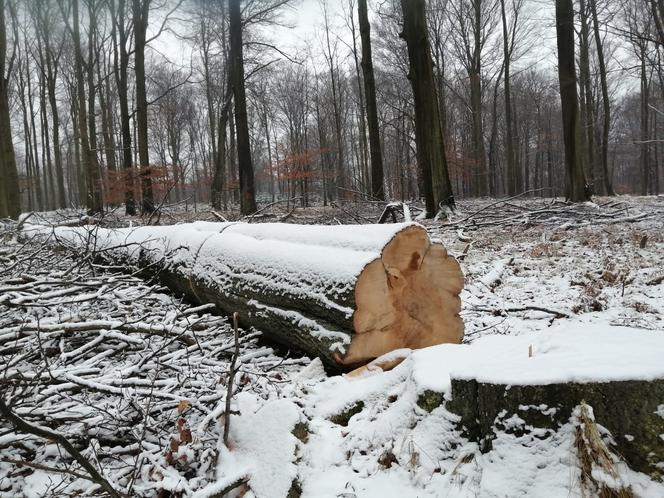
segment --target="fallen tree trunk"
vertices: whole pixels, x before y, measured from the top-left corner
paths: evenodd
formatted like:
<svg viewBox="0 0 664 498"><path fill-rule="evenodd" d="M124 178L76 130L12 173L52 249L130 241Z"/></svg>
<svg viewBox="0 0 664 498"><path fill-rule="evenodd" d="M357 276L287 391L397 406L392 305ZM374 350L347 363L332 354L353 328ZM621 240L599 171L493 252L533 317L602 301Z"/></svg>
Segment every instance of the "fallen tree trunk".
<svg viewBox="0 0 664 498"><path fill-rule="evenodd" d="M329 365L349 367L364 363L389 351L400 348L419 348L442 343L459 343L463 336L459 294L463 286L463 275L457 262L440 243L432 242L424 228L412 223L387 225L349 226L327 226L198 222L185 225L112 230L96 227L37 229L39 233L49 233L57 242L88 250L108 262L134 266L159 279L164 285L198 303L213 303L225 313L239 312L243 326L253 326L278 342L322 358Z"/></svg>

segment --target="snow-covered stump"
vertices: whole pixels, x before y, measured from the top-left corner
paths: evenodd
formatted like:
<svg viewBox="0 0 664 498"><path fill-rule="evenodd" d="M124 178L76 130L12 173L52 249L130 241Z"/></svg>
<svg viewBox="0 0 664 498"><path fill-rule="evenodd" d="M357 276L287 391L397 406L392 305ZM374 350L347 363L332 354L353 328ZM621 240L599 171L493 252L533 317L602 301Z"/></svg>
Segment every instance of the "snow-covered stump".
<svg viewBox="0 0 664 498"><path fill-rule="evenodd" d="M582 405L591 407L596 423L606 430L605 436L609 449L625 461L630 468L660 480L664 477L664 335L660 332L589 323L562 323L546 331L518 336L489 336L481 338L469 345L439 346L414 353L413 374L419 387L418 405L429 413L443 404L446 410L458 416L457 426L464 438L476 443L482 453L492 452L494 441L504 433L517 438L526 435L542 440L550 438L575 419L575 410Z"/></svg>
<svg viewBox="0 0 664 498"><path fill-rule="evenodd" d="M660 479L664 474L661 464L664 460L664 379L648 381L620 381L589 383L562 383L543 385L517 385L484 383L473 380L452 379L452 401L446 405L448 410L461 417L462 434L470 440L476 442L483 453L491 451L493 441L501 431L518 436L529 433L542 440L552 435L569 422L575 409L583 402L592 407L596 422L610 433L612 440L611 447L632 469Z"/></svg>
<svg viewBox="0 0 664 498"><path fill-rule="evenodd" d="M46 229L28 225L25 231L52 235L56 242L93 252L97 257L113 264L136 266L148 275L158 277L164 285L198 303L214 303L224 313L239 312L243 326L254 326L276 341L319 357L329 365L345 368L364 363L394 349L419 348L442 343L459 343L463 336L463 324L459 316L463 276L458 263L439 242L432 241L423 227L413 223L385 225L322 226L279 224L215 223L198 222L184 225L111 230L98 227L59 227Z"/></svg>

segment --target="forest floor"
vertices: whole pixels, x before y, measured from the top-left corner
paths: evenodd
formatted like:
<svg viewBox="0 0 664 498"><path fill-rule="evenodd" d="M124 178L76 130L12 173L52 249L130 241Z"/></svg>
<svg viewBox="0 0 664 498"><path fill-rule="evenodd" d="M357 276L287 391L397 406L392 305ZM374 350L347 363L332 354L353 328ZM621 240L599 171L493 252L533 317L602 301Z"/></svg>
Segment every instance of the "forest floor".
<svg viewBox="0 0 664 498"><path fill-rule="evenodd" d="M206 307L192 307L160 287L114 268L100 266L89 257L17 237L17 226L6 225L0 239L0 391L14 413L36 428L57 433L49 438L14 429L4 416L0 421L0 497L78 496L99 493L101 488L63 447L58 435L70 441L81 457L101 469L108 484L127 496L215 496L228 486L236 486L233 492L257 497L510 496L584 496L569 429L546 441L503 440L484 456L453 429L453 416L442 407L429 412L417 406L417 395L431 379L422 380L421 363L408 359L392 371L353 380L326 374L320 363L264 343L258 331L240 331L239 364L232 407L228 445L223 444L227 378L235 346L232 325ZM467 344L492 335L527 337L569 331L626 329L664 335L664 197L618 197L572 206L553 199L463 200L449 220L421 221L459 259L467 280L461 298ZM384 206L373 203L299 209L276 205L250 220L329 224L375 222ZM151 221L165 224L201 220L237 219L233 213L170 209ZM638 496L663 496L664 485L623 467L619 478ZM79 213L33 214L29 222L60 222ZM102 222L119 227L148 221L111 215Z"/></svg>

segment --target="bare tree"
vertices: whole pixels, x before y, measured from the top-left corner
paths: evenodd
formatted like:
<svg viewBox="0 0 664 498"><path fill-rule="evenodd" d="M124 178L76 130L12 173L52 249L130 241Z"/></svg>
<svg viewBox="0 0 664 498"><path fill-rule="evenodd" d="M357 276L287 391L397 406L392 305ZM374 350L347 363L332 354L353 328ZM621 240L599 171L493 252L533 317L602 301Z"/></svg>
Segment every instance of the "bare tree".
<svg viewBox="0 0 664 498"><path fill-rule="evenodd" d="M516 163L514 137L514 124L512 104L511 83L511 61L515 46L516 27L523 0L512 0L512 5L513 23L510 30L508 26L508 21L505 4L505 0L500 0L503 37L504 81L505 121L506 137L505 141L506 151L506 176L507 192L510 196L516 195L519 188L518 183L518 177L516 169Z"/></svg>
<svg viewBox="0 0 664 498"><path fill-rule="evenodd" d="M574 52L574 12L572 0L556 0L555 6L558 56L558 70L562 113L566 171L567 175L567 199L573 202L583 202L590 199L591 193L586 181L580 144L581 131L579 127L579 108L577 92L577 83Z"/></svg>
<svg viewBox="0 0 664 498"><path fill-rule="evenodd" d="M428 40L424 0L401 0L403 16L403 31L401 35L405 40L407 45L410 65L409 79L413 89L415 113L415 132L417 148L417 158L423 182L427 214L430 218L435 216L441 206L455 207L455 203L448 172L443 138L438 108L439 110L430 48Z"/></svg>
<svg viewBox="0 0 664 498"><path fill-rule="evenodd" d="M16 19L11 0L0 0L0 175L2 182L0 186L0 217L6 217L17 218L21 211L19 192L18 174L12 136L9 103L9 82L15 58L15 46L17 42ZM6 7L10 12L10 17L12 21L14 48L8 57L7 25L5 11Z"/></svg>
<svg viewBox="0 0 664 498"><path fill-rule="evenodd" d="M251 149L248 125L245 84L242 38L242 24L240 0L229 0L230 68L232 79L237 147L239 170L240 196L240 210L242 214L250 214L256 211L256 206L254 186L254 175L251 154Z"/></svg>
<svg viewBox="0 0 664 498"><path fill-rule="evenodd" d="M133 0L132 7L134 35L136 94L136 109L137 143L138 149L142 199L141 207L142 212L149 214L153 212L155 208L149 158L148 133L148 118L145 65L145 57L146 37L151 0Z"/></svg>
<svg viewBox="0 0 664 498"><path fill-rule="evenodd" d="M86 204L89 214L101 213L103 209L100 172L95 149L91 148L88 126L88 111L86 107L86 91L84 73L84 61L82 53L80 34L79 0L72 0L72 25L68 27L72 34L74 46L75 60L76 87L78 107L78 130L85 176L86 194ZM60 4L68 24L68 13L64 11L64 6Z"/></svg>
<svg viewBox="0 0 664 498"><path fill-rule="evenodd" d="M36 31L40 45L43 45L44 54L42 71L45 76L51 115L55 174L56 194L53 200L58 208L66 208L66 203L64 181L64 173L60 140L60 121L56 90L57 81L64 40L63 36L58 37L58 31L54 22L54 14L51 3L46 2L35 2L33 6L35 10L34 14Z"/></svg>
<svg viewBox="0 0 664 498"><path fill-rule="evenodd" d="M370 150L371 158L371 174L372 196L380 200L384 200L383 171L383 164L378 122L375 81L373 66L370 35L370 25L368 17L366 0L358 0L358 9L360 33L362 41L362 67L364 79Z"/></svg>
<svg viewBox="0 0 664 498"><path fill-rule="evenodd" d="M609 171L608 159L609 134L611 125L611 107L608 89L606 63L604 53L604 42L601 36L600 27L597 10L597 4L596 0L588 0L590 11L592 16L593 30L598 63L602 100L602 115L601 164L605 193L611 196L615 195L613 185L612 172Z"/></svg>
<svg viewBox="0 0 664 498"><path fill-rule="evenodd" d="M122 153L122 163L124 183L125 214L132 216L136 214L136 209L134 191L134 171L132 159L132 147L131 128L128 97L128 78L129 50L128 45L130 37L129 32L131 28L126 25L127 14L125 0L109 0L113 25L112 35L113 41L113 67L118 96L118 102L120 109L120 118Z"/></svg>
<svg viewBox="0 0 664 498"><path fill-rule="evenodd" d="M476 167L477 180L474 184L476 195L487 195L489 191L489 176L484 139L483 82L483 67L485 47L496 23L496 9L497 3L493 0L461 0L457 2L449 2L453 15L451 25L454 35L455 51L469 79L469 108L471 115L472 158Z"/></svg>

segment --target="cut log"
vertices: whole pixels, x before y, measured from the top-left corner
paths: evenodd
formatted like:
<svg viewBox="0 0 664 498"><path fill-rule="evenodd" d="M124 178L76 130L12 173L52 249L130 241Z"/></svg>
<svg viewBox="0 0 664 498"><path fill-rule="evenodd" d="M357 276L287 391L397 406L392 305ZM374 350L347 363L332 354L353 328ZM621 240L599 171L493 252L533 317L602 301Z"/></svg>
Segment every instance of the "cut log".
<svg viewBox="0 0 664 498"><path fill-rule="evenodd" d="M270 223L262 224L198 222L184 225L113 230L96 227L41 229L31 226L25 228L50 234L60 243L67 243L87 249L109 262L134 266L159 279L164 285L198 303L213 303L225 313L239 312L243 326L253 326L277 342L319 357L330 366L349 368L363 364L391 350L402 348L415 349L441 343L460 343L463 335L459 296L464 280L459 264L439 242L432 242L423 226L411 223L385 225L321 226Z"/></svg>

